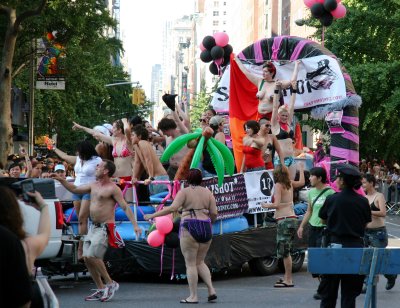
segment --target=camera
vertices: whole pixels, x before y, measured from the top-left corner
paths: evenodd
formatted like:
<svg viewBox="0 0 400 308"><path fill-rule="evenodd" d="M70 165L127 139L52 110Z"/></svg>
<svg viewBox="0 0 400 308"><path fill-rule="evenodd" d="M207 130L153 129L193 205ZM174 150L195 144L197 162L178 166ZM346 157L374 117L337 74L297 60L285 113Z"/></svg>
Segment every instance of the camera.
<svg viewBox="0 0 400 308"><path fill-rule="evenodd" d="M34 184L32 180L26 180L21 182L21 187L23 199L26 202L32 202L35 200L26 193L28 192L35 192Z"/></svg>

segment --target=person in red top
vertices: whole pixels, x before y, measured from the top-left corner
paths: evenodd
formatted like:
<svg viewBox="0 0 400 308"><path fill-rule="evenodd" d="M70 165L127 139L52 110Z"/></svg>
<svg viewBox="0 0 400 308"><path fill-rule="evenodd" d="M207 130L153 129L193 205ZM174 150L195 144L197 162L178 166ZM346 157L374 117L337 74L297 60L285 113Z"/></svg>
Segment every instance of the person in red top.
<svg viewBox="0 0 400 308"><path fill-rule="evenodd" d="M262 149L265 143L265 139L257 135L260 129L260 126L258 122L253 120L250 120L245 123L244 127L246 135L243 139L243 153L244 155L240 172L247 172L265 169L265 165L264 161L262 157Z"/></svg>

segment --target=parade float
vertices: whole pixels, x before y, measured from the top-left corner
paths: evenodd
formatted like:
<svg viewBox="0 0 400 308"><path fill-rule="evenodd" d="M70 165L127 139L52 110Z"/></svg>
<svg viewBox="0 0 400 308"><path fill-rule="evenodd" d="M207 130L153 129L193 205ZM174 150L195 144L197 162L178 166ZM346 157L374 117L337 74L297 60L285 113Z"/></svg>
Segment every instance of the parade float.
<svg viewBox="0 0 400 308"><path fill-rule="evenodd" d="M258 89L245 76L233 59L234 55L226 34L217 33L213 36L205 37L200 47L201 53L200 57L203 62L211 62L209 69L212 74L221 76L211 104L219 114L227 116L231 139L234 162L227 147L201 132L195 132L180 137L167 148L162 159L166 160L186 145L191 149L181 166L178 177L172 182L159 182L170 186L168 192L150 197L150 202L142 203L136 195L132 208L143 231L140 238L135 237L132 226L123 212L116 208L116 227L125 242L124 248L110 248L106 255L106 264L111 274L120 274L132 272L163 273L174 277L187 271L179 247L178 226L180 222L169 220L153 225L143 219L144 214L152 213L170 204L178 191L184 183L184 167L197 167L203 151L208 151L218 175L212 178L205 178L202 184L213 192L217 203L218 217L213 226L213 241L205 261L213 272L221 271L248 263L253 272L263 275L275 273L280 263L275 257L276 243L276 224L268 221L269 214L260 205L264 202L271 202L274 186L271 170L249 172L242 174L233 174L234 164L240 167L242 155L243 124L250 119L258 119L263 116L257 96ZM334 175L337 163L348 162L355 165L359 164L358 110L362 100L356 93L350 77L338 58L333 53L317 42L297 37L279 36L260 40L243 49L237 56L247 69L261 76L262 65L269 60L276 68L276 79L289 79L296 59L303 62L298 74L295 110L307 113L315 119L325 120L330 132L329 155L321 156L319 164L327 169L329 175ZM340 1L327 0L323 3L315 0L304 0L305 4L310 8L313 17L318 18L324 27L329 26L334 19L341 18L347 13ZM293 273L302 267L307 246L306 241L296 238L293 253ZM67 221L77 230L77 218L71 210L65 213ZM293 89L287 88L282 90L283 103L287 104Z"/></svg>

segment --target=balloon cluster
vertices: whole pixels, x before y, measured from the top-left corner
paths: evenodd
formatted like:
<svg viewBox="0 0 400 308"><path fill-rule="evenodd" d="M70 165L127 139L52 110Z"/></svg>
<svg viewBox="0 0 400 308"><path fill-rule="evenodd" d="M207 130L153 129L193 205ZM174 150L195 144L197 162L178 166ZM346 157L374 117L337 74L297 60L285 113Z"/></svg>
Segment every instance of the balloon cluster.
<svg viewBox="0 0 400 308"><path fill-rule="evenodd" d="M211 62L209 68L210 72L215 75L221 75L221 67L225 66L229 63L230 59L230 55L233 50L232 46L228 44L229 40L229 36L224 32L217 32L212 36L208 36L204 37L202 42L199 47L201 51L200 58L203 62L207 63Z"/></svg>
<svg viewBox="0 0 400 308"><path fill-rule="evenodd" d="M158 247L164 244L170 248L175 248L179 247L179 237L178 233L179 231L180 219L173 221L170 216L163 216L155 218L155 223L150 227L149 232L147 239L148 244L153 247Z"/></svg>
<svg viewBox="0 0 400 308"><path fill-rule="evenodd" d="M309 8L313 17L320 20L321 24L326 27L330 26L334 19L339 19L345 17L346 13L346 8L341 2L341 0L304 0L304 4Z"/></svg>

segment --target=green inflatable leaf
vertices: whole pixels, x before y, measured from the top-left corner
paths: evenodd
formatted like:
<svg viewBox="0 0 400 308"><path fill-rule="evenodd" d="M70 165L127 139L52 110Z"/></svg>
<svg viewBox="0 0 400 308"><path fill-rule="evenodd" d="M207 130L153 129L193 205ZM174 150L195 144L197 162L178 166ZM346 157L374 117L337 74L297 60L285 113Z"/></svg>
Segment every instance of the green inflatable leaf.
<svg viewBox="0 0 400 308"><path fill-rule="evenodd" d="M161 162L167 162L170 158L172 156L178 152L186 145L189 140L195 139L201 136L201 132L194 132L196 133L191 133L182 135L178 137L170 143L164 152L160 159Z"/></svg>
<svg viewBox="0 0 400 308"><path fill-rule="evenodd" d="M223 183L224 177L224 163L223 158L220 152L217 147L213 144L213 142L208 141L207 144L207 150L210 155L211 159L212 162L217 173L218 179L218 184L220 187Z"/></svg>
<svg viewBox="0 0 400 308"><path fill-rule="evenodd" d="M190 167L191 168L197 168L201 158L203 152L204 146L205 138L203 135L200 139L195 151Z"/></svg>
<svg viewBox="0 0 400 308"><path fill-rule="evenodd" d="M220 152L223 158L225 167L226 173L233 176L235 164L233 155L230 149L224 144L217 140L211 137L211 141L216 147Z"/></svg>

